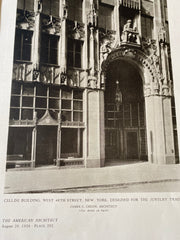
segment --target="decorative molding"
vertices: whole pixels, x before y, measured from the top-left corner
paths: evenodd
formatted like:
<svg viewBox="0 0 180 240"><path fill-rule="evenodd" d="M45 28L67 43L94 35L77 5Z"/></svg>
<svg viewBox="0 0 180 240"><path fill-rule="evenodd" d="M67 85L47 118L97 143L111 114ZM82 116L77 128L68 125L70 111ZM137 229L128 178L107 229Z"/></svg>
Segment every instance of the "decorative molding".
<svg viewBox="0 0 180 240"><path fill-rule="evenodd" d="M90 8L90 10L87 16L87 23L90 28L92 27L95 28L97 27L97 16L96 9L94 3L91 3Z"/></svg>
<svg viewBox="0 0 180 240"><path fill-rule="evenodd" d="M158 39L160 44L167 44L167 35L166 30L163 24L162 24L159 29L158 35Z"/></svg>
<svg viewBox="0 0 180 240"><path fill-rule="evenodd" d="M12 79L14 80L21 81L32 81L33 68L32 63L14 63L13 68L13 75Z"/></svg>
<svg viewBox="0 0 180 240"><path fill-rule="evenodd" d="M33 81L37 81L39 79L40 73L39 69L35 68L33 70Z"/></svg>
<svg viewBox="0 0 180 240"><path fill-rule="evenodd" d="M63 85L67 85L67 76L66 72L61 72L60 77L60 83Z"/></svg>
<svg viewBox="0 0 180 240"><path fill-rule="evenodd" d="M27 126L31 127L36 125L36 123L33 118L33 120L25 119L27 120L20 120L10 119L9 121L9 125L12 126L24 126L29 127Z"/></svg>
<svg viewBox="0 0 180 240"><path fill-rule="evenodd" d="M50 34L56 35L60 35L61 27L61 22L60 18L56 18L51 15L43 15L41 19L42 31L43 32Z"/></svg>
<svg viewBox="0 0 180 240"><path fill-rule="evenodd" d="M68 20L67 23L67 31L68 37L79 40L84 40L85 34L84 24L82 23L80 23L76 21L72 21Z"/></svg>
<svg viewBox="0 0 180 240"><path fill-rule="evenodd" d="M160 60L158 56L157 55L156 50L152 51L152 54L148 56L141 50L122 46L110 52L107 58L102 64L101 68L102 68L101 76L103 76L103 80L102 78L100 79L104 81L108 65L112 62L119 59L126 58L126 60L135 62L137 66L138 65L143 69L144 75L145 76L144 83L144 96L147 97L152 95L167 96L171 96L171 92L172 92L170 84L163 84L164 79L161 72L160 71ZM104 83L101 85L104 86Z"/></svg>
<svg viewBox="0 0 180 240"><path fill-rule="evenodd" d="M94 89L98 88L97 87L97 77L95 76L90 75L89 77L88 75L88 87Z"/></svg>
<svg viewBox="0 0 180 240"><path fill-rule="evenodd" d="M60 67L56 66L41 65L40 70L40 81L46 83L56 84L60 84Z"/></svg>
<svg viewBox="0 0 180 240"><path fill-rule="evenodd" d="M45 114L43 115L41 119L38 120L37 125L52 125L50 126L55 125L55 126L58 125L58 121L57 121L54 119L52 117L49 112L49 110L46 110Z"/></svg>
<svg viewBox="0 0 180 240"><path fill-rule="evenodd" d="M62 11L62 20L66 20L68 16L68 6L65 4L63 4L62 9L63 13Z"/></svg>
<svg viewBox="0 0 180 240"><path fill-rule="evenodd" d="M17 10L16 23L16 28L17 28L25 30L33 30L35 25L35 13L30 11L24 10L17 9L19 10Z"/></svg>
<svg viewBox="0 0 180 240"><path fill-rule="evenodd" d="M141 7L140 0L119 0L119 4L125 7L132 8L133 9L140 10L140 5Z"/></svg>

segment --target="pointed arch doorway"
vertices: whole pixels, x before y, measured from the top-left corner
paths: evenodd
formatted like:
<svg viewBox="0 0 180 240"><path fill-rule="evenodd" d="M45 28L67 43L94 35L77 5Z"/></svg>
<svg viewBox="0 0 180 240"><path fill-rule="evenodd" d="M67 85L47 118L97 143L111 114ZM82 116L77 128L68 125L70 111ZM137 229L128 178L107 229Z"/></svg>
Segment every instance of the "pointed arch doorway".
<svg viewBox="0 0 180 240"><path fill-rule="evenodd" d="M105 163L108 164L113 163L118 165L119 164L126 162L128 163L147 160L147 148L146 131L145 108L143 90L143 82L140 73L139 69L132 63L124 59L119 59L110 63L107 68L106 75L105 105ZM117 99L119 95L119 101Z"/></svg>

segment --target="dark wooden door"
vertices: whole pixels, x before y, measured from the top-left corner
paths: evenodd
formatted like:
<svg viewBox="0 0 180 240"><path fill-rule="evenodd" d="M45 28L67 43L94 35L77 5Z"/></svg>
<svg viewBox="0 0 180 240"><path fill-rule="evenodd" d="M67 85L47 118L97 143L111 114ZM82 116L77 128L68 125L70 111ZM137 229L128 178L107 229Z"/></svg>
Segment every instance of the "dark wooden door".
<svg viewBox="0 0 180 240"><path fill-rule="evenodd" d="M36 161L36 165L51 165L53 164L53 160L56 158L57 140L57 129L56 127L48 126L40 126L39 128L38 126L37 143L37 152Z"/></svg>
<svg viewBox="0 0 180 240"><path fill-rule="evenodd" d="M139 155L138 140L138 131L127 131L126 134L126 158L129 159L139 159Z"/></svg>

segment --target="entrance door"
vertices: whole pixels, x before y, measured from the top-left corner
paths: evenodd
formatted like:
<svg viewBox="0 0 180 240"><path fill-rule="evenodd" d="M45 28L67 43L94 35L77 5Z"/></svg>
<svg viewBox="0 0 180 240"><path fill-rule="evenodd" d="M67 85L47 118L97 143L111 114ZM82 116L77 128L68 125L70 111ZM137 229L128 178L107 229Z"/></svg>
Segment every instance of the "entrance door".
<svg viewBox="0 0 180 240"><path fill-rule="evenodd" d="M40 126L38 127L37 138L37 150L36 165L51 165L55 162L53 161L56 157L57 143L57 127L53 126Z"/></svg>
<svg viewBox="0 0 180 240"><path fill-rule="evenodd" d="M110 63L108 67L106 76L105 105L105 153L106 161L120 163L124 161L130 162L130 160L137 160L141 161L147 159L147 148L146 131L145 110L143 88L143 82L140 74L137 68L130 62L125 60L120 59Z"/></svg>
<svg viewBox="0 0 180 240"><path fill-rule="evenodd" d="M112 159L116 161L118 161L121 157L122 154L121 149L122 149L120 145L121 145L121 141L120 137L121 137L119 129L106 129L105 132L105 142L106 144L105 149L106 159L108 160Z"/></svg>
<svg viewBox="0 0 180 240"><path fill-rule="evenodd" d="M131 160L135 159L139 159L139 155L138 140L138 132L136 131L127 131L126 134L126 159L133 159Z"/></svg>

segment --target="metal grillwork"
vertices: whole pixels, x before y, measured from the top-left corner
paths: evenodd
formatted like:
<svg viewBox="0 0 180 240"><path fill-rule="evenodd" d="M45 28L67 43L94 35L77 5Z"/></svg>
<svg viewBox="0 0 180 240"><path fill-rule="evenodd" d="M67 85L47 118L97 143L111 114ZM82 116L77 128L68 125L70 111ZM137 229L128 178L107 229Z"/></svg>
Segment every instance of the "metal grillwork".
<svg viewBox="0 0 180 240"><path fill-rule="evenodd" d="M120 0L120 4L125 7L126 7L139 10L140 8L140 0Z"/></svg>

